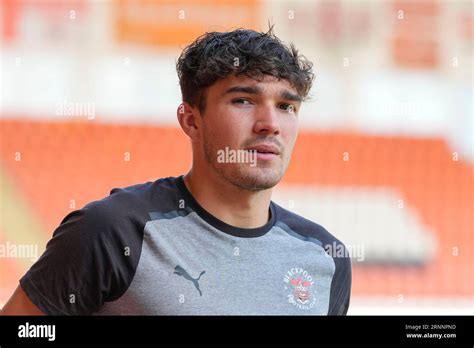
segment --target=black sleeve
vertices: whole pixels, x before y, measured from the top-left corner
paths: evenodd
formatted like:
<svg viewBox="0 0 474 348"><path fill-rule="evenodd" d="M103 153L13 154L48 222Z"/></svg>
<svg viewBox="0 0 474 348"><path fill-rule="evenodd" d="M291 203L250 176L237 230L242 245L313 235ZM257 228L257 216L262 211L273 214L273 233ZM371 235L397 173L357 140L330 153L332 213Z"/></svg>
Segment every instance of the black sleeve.
<svg viewBox="0 0 474 348"><path fill-rule="evenodd" d="M330 304L329 307L328 315L346 315L350 304L351 287L352 277L350 257L348 255L343 257L334 257L335 264L336 268L331 286Z"/></svg>
<svg viewBox="0 0 474 348"><path fill-rule="evenodd" d="M121 296L127 289L135 272L140 257L143 232L138 225L133 217L118 211L116 205L110 203L110 198L104 201L92 202L80 210L75 211L66 216L60 225L53 233L53 237L47 244L46 249L39 259L20 280L20 285L32 302L43 312L48 315L87 315L98 311L105 302L114 300Z"/></svg>

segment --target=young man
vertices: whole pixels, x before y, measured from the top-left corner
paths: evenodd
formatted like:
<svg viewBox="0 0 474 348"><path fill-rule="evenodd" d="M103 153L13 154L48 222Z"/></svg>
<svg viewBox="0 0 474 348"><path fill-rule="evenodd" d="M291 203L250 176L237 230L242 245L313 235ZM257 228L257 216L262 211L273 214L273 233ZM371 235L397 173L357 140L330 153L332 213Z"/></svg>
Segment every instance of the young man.
<svg viewBox="0 0 474 348"><path fill-rule="evenodd" d="M110 196L69 214L55 231L43 255L20 280L20 285L3 310L3 314L60 314L230 315L346 315L349 305L351 282L350 258L326 254L325 246L343 245L321 226L284 209L271 201L272 188L281 180L287 168L298 133L298 111L313 83L312 64L301 57L293 46L287 47L271 31L264 33L240 29L230 32L205 34L184 50L177 63L183 102L178 108L177 115L180 125L191 141L193 154L192 168L186 175L166 178L122 189L113 189Z"/></svg>

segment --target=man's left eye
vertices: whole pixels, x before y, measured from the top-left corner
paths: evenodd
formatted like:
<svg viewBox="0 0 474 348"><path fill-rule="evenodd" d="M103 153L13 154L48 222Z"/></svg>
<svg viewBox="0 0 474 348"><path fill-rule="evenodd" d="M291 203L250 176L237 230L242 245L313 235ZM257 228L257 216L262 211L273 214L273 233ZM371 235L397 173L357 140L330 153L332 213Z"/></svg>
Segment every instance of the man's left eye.
<svg viewBox="0 0 474 348"><path fill-rule="evenodd" d="M293 105L284 103L285 104L281 104L280 103L279 108L290 113L292 113L296 111L294 106Z"/></svg>
<svg viewBox="0 0 474 348"><path fill-rule="evenodd" d="M237 99L236 99L232 101L235 104L242 104L246 105L251 103L248 100L241 98Z"/></svg>

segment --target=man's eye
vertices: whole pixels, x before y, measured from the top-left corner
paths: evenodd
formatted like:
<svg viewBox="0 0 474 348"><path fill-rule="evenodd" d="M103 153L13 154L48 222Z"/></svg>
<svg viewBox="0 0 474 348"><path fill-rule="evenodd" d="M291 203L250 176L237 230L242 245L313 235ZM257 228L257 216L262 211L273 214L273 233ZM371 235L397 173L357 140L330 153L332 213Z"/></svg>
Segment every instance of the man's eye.
<svg viewBox="0 0 474 348"><path fill-rule="evenodd" d="M289 104L284 103L279 105L279 108L290 113L292 113L296 112L296 110L294 106L290 104Z"/></svg>
<svg viewBox="0 0 474 348"><path fill-rule="evenodd" d="M234 99L232 102L232 103L237 104L242 104L247 105L251 103L246 99L240 98L238 99Z"/></svg>

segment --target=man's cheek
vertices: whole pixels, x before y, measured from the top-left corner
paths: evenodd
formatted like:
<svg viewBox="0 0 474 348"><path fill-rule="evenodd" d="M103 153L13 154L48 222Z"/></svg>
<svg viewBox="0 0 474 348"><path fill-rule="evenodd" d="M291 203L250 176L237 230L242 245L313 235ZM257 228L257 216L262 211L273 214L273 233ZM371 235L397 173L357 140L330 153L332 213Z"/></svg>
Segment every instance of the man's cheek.
<svg viewBox="0 0 474 348"><path fill-rule="evenodd" d="M284 151L284 155L286 158L290 158L293 152L296 139L297 138L292 138L286 145Z"/></svg>

